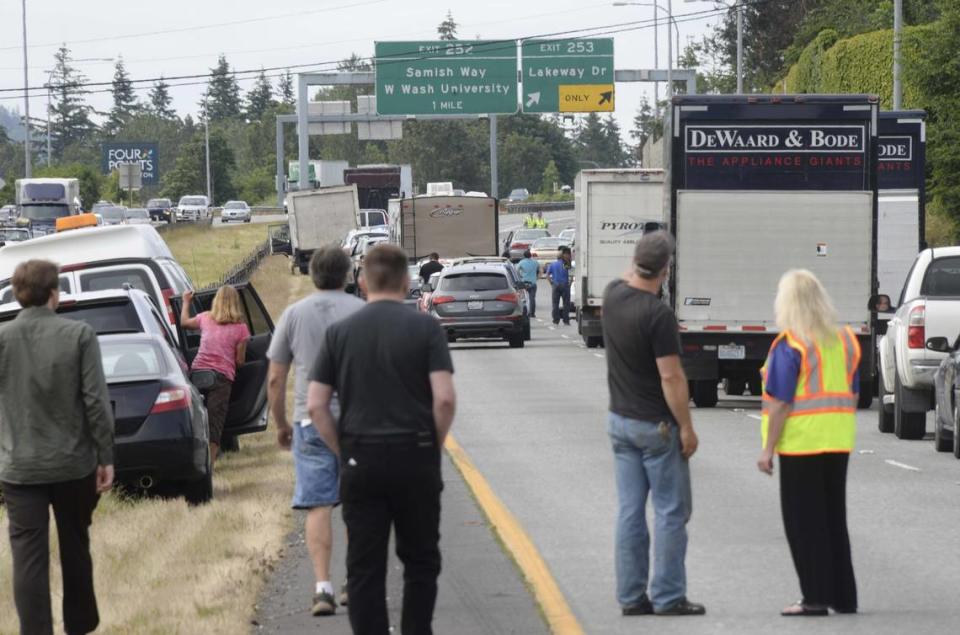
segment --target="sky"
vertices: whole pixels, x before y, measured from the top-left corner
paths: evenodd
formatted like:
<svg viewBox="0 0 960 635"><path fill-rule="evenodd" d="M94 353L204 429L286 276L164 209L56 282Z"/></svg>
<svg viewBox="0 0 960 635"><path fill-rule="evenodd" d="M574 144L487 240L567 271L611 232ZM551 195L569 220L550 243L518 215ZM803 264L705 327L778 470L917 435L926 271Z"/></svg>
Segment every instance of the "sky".
<svg viewBox="0 0 960 635"><path fill-rule="evenodd" d="M122 57L132 80L206 74L223 52L234 71L297 66L303 70L333 70L334 63L354 53L372 56L374 41L436 39L436 27L450 11L458 23L460 39L524 38L577 30L575 35L593 35L583 29L606 26L601 31L635 29L601 36L615 38L615 65L617 69L654 68L653 8L649 6L612 6L612 0L545 0L468 2L461 0L288 0L278 4L243 0L166 0L159 2L104 0L26 0L29 86L42 86L53 63L53 53L64 42L70 49L77 66L91 82L109 82L113 75L113 60ZM23 88L21 0L0 0L0 90ZM697 39L719 20L714 16L682 16L711 10L712 1L671 0L679 31L680 51L691 38ZM616 84L616 113L625 137L644 93L652 98L652 84ZM206 82L202 79L169 80L171 93L179 115L195 114ZM45 118L46 94L40 90L31 96L31 118ZM112 98L107 91L88 95L87 100L97 111L108 111ZM666 68L666 12L660 12L659 47L661 68ZM24 109L23 92L0 92L0 105ZM240 76L240 86L245 92L253 83L253 73ZM142 83L136 94L145 99L151 83ZM669 0L658 0L664 8ZM105 91L108 87L90 88Z"/></svg>

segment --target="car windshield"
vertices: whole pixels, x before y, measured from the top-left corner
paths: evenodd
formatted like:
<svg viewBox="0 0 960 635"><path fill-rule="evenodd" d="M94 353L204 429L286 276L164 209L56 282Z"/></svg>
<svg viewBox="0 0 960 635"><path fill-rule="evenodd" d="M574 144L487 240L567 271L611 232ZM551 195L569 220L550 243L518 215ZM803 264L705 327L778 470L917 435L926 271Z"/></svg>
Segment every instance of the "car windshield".
<svg viewBox="0 0 960 635"><path fill-rule="evenodd" d="M540 238L535 241L532 246L538 249L557 249L563 244L565 244L561 238L555 238L552 237L548 238Z"/></svg>
<svg viewBox="0 0 960 635"><path fill-rule="evenodd" d="M452 274L443 277L440 283L440 289L444 291L486 291L504 289L509 288L508 281L505 275L497 273L490 273L470 272L472 273Z"/></svg>
<svg viewBox="0 0 960 635"><path fill-rule="evenodd" d="M168 199L150 199L147 204L147 208L162 208L171 206L171 201Z"/></svg>
<svg viewBox="0 0 960 635"><path fill-rule="evenodd" d="M531 230L518 230L514 236L514 240L528 240L532 241L541 238L549 236L549 232L546 230L529 229Z"/></svg>
<svg viewBox="0 0 960 635"><path fill-rule="evenodd" d="M223 209L240 209L242 210L248 207L246 203L241 201L233 201L226 203Z"/></svg>
<svg viewBox="0 0 960 635"><path fill-rule="evenodd" d="M149 219L149 213L146 209L138 208L128 209L126 213L127 218L145 219Z"/></svg>
<svg viewBox="0 0 960 635"><path fill-rule="evenodd" d="M106 220L122 220L124 217L124 209L119 207L111 207L109 208L105 208L100 211L101 216Z"/></svg>
<svg viewBox="0 0 960 635"><path fill-rule="evenodd" d="M186 205L189 206L206 206L206 201L201 197L183 197L179 203L182 206Z"/></svg>
<svg viewBox="0 0 960 635"><path fill-rule="evenodd" d="M102 360L105 377L108 382L120 382L150 376L158 376L167 372L162 353L156 344L150 341L126 341L101 338L100 344Z"/></svg>
<svg viewBox="0 0 960 635"><path fill-rule="evenodd" d="M573 239L575 236L575 230L571 229L565 229L560 234L560 238L567 239Z"/></svg>
<svg viewBox="0 0 960 635"><path fill-rule="evenodd" d="M21 217L34 221L46 221L69 216L71 213L69 206L65 205L23 205L21 208Z"/></svg>
<svg viewBox="0 0 960 635"><path fill-rule="evenodd" d="M921 287L920 295L931 297L960 297L960 257L947 257L933 260L927 269Z"/></svg>

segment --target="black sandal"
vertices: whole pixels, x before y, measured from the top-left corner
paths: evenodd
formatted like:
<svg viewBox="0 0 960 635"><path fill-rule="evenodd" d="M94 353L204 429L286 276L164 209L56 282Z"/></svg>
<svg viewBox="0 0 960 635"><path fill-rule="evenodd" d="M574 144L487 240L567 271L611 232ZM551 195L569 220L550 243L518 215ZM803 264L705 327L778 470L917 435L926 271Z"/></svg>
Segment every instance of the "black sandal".
<svg viewBox="0 0 960 635"><path fill-rule="evenodd" d="M801 601L799 601L794 604L787 607L781 611L781 616L788 617L815 617L828 616L829 612L827 608L818 606L808 605Z"/></svg>

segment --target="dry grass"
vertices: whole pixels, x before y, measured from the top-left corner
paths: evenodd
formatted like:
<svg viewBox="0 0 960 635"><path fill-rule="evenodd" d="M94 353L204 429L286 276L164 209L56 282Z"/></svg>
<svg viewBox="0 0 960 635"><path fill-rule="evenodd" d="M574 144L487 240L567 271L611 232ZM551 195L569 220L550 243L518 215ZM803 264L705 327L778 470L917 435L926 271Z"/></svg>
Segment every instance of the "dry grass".
<svg viewBox="0 0 960 635"><path fill-rule="evenodd" d="M267 225L252 223L233 225L216 229L206 225L196 225L188 227L179 227L163 236L175 257L186 270L198 288L217 282L228 269L238 263L258 245L267 239Z"/></svg>
<svg viewBox="0 0 960 635"><path fill-rule="evenodd" d="M92 526L92 546L101 616L101 633L115 634L238 633L249 631L254 606L266 574L280 555L285 537L293 526L289 502L293 478L290 454L277 449L272 428L265 433L242 437L241 450L217 462L212 504L192 509L181 500L124 500L112 494L101 499ZM290 301L306 293L309 278L291 276L284 258L269 258L253 280L275 318ZM17 633L18 623L11 593L11 565L5 513L0 509L0 635ZM59 609L62 596L58 559L53 551L52 586L54 612L61 633ZM56 550L55 533L50 536Z"/></svg>

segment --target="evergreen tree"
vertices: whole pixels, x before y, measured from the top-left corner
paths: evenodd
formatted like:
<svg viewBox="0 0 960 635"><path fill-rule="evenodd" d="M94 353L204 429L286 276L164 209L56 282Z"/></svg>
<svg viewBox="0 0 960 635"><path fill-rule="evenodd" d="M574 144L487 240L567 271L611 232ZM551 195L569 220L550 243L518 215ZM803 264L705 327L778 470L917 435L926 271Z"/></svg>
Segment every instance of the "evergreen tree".
<svg viewBox="0 0 960 635"><path fill-rule="evenodd" d="M108 135L115 135L139 108L132 84L121 56L116 63L112 85L113 105L103 131Z"/></svg>
<svg viewBox="0 0 960 635"><path fill-rule="evenodd" d="M187 194L194 194L206 191L205 152L203 131L198 131L181 149L173 168L163 179L163 191L165 195L175 199ZM236 165L235 153L229 147L227 140L221 131L211 129L209 139L212 188L213 200L224 202L236 196L236 190L233 181L233 172Z"/></svg>
<svg viewBox="0 0 960 635"><path fill-rule="evenodd" d="M231 71L225 56L220 54L216 68L211 69L211 74L207 89L204 94L204 98L200 105L203 113L210 121L219 121L237 118L242 114L242 105L239 86L235 77Z"/></svg>
<svg viewBox="0 0 960 635"><path fill-rule="evenodd" d="M161 119L171 120L176 118L176 113L171 106L172 102L172 98L169 93L168 86L161 76L160 80L155 83L148 96L150 112Z"/></svg>
<svg viewBox="0 0 960 635"><path fill-rule="evenodd" d="M446 18L437 26L437 32L440 40L457 40L457 35L458 25L455 21L452 15L452 12L448 10Z"/></svg>
<svg viewBox="0 0 960 635"><path fill-rule="evenodd" d="M257 121L261 119L266 111L274 104L273 97L272 87L264 71L262 69L254 85L247 94L247 106L246 113L248 118L252 121Z"/></svg>
<svg viewBox="0 0 960 635"><path fill-rule="evenodd" d="M90 117L93 110L85 101L84 95L88 92L82 87L87 78L72 66L70 52L66 47L62 45L55 54L55 66L50 78L52 96L51 113L51 140L52 151L55 157L62 156L64 149L73 144L83 144L89 142L96 128Z"/></svg>
<svg viewBox="0 0 960 635"><path fill-rule="evenodd" d="M278 91L281 103L291 106L294 106L296 102L296 98L293 79L289 69L279 78Z"/></svg>
<svg viewBox="0 0 960 635"><path fill-rule="evenodd" d="M642 97L641 103L633 120L633 128L629 133L630 137L634 140L635 144L633 148L633 157L636 164L641 164L643 146L649 141L655 141L661 137L663 133L663 122L654 115L653 109L646 97Z"/></svg>
<svg viewBox="0 0 960 635"><path fill-rule="evenodd" d="M551 159L547 164L544 170L540 194L548 196L552 195L559 184L560 180L560 175L555 161Z"/></svg>

